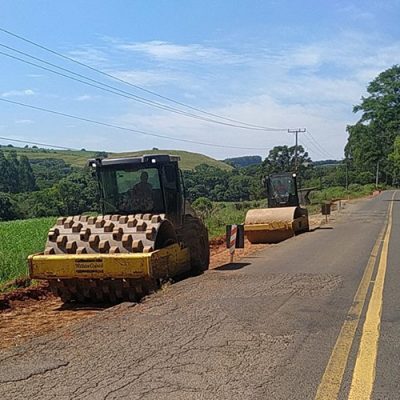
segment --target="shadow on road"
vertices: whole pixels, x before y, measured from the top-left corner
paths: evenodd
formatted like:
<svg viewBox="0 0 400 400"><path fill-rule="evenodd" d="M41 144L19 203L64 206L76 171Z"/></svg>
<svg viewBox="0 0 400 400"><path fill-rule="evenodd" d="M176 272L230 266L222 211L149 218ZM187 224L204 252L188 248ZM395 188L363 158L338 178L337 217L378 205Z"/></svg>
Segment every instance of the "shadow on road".
<svg viewBox="0 0 400 400"><path fill-rule="evenodd" d="M115 304L105 303L93 304L95 303L64 303L56 310L59 311L99 311L115 306Z"/></svg>
<svg viewBox="0 0 400 400"><path fill-rule="evenodd" d="M223 265L216 268L215 269L215 270L226 271L233 270L237 270L245 267L246 266L250 265L252 263L242 262L239 262L235 263L228 263Z"/></svg>
<svg viewBox="0 0 400 400"><path fill-rule="evenodd" d="M331 226L319 226L314 228L313 228L309 230L309 232L313 232L317 230L330 230L335 229Z"/></svg>

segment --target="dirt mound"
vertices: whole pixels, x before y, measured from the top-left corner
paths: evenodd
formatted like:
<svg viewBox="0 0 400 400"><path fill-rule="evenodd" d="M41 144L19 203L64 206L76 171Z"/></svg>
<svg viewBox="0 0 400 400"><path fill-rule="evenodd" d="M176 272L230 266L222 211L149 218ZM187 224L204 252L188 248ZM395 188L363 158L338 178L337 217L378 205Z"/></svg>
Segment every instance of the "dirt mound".
<svg viewBox="0 0 400 400"><path fill-rule="evenodd" d="M22 284L16 281L12 283L12 286L24 286L9 292L0 294L0 312L3 310L10 310L13 306L13 302L17 301L36 300L42 300L46 298L51 295L47 282L40 283L37 286L27 287L28 283Z"/></svg>
<svg viewBox="0 0 400 400"><path fill-rule="evenodd" d="M221 236L214 238L209 241L210 246L213 247L217 247L223 245L225 245L225 240L226 242L225 236L221 235Z"/></svg>

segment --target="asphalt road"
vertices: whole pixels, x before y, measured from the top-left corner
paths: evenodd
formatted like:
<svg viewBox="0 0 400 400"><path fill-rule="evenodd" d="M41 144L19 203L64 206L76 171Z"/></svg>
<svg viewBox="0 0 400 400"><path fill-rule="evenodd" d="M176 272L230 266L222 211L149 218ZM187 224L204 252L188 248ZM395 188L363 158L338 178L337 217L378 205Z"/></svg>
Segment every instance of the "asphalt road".
<svg viewBox="0 0 400 400"><path fill-rule="evenodd" d="M400 193L385 192L380 196L346 207L329 227L298 236L244 260L178 283L152 296L142 304L133 307L126 303L110 309L95 317L0 354L0 399L295 399L363 399L400 399L400 300L400 278L398 273L400 254Z"/></svg>

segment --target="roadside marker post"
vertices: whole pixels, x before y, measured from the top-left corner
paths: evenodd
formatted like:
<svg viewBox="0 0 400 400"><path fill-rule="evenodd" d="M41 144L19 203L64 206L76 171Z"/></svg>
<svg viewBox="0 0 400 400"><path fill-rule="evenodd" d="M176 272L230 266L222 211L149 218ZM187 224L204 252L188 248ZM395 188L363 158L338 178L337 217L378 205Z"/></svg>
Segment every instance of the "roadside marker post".
<svg viewBox="0 0 400 400"><path fill-rule="evenodd" d="M230 251L230 262L232 263L234 259L234 256L236 245L237 229L237 225L232 225L231 229L230 242L229 253Z"/></svg>
<svg viewBox="0 0 400 400"><path fill-rule="evenodd" d="M226 244L230 254L230 262L232 263L234 259L234 256L236 248L244 248L244 225L240 225L234 224L232 225L227 225L226 228Z"/></svg>

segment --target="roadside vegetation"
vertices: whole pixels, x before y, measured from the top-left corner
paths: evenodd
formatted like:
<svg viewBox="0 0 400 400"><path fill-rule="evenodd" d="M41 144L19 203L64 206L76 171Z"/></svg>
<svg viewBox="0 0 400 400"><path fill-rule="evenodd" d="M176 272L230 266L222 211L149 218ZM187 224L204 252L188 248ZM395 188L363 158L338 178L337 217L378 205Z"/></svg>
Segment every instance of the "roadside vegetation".
<svg viewBox="0 0 400 400"><path fill-rule="evenodd" d="M199 198L192 204L197 213L203 220L208 229L210 240L221 236L225 234L226 225L235 224L240 224L244 223L246 212L252 208L261 208L266 206L266 201L259 201L229 202L212 202L205 198Z"/></svg>
<svg viewBox="0 0 400 400"><path fill-rule="evenodd" d="M27 265L27 255L43 251L46 238L48 231L55 222L55 218L39 218L37 219L21 220L6 222L0 222L0 291L3 284L14 279L26 276L28 272Z"/></svg>
<svg viewBox="0 0 400 400"><path fill-rule="evenodd" d="M372 194L375 189L375 185L371 184L364 185L354 184L350 184L347 191L345 187L336 186L328 188L322 190L318 190L311 193L310 198L312 204L318 204L322 203L326 201L334 201L340 199L351 199L363 197ZM380 186L380 190L384 188L384 186Z"/></svg>
<svg viewBox="0 0 400 400"><path fill-rule="evenodd" d="M193 204L193 206L197 213L203 220L208 229L210 240L225 234L226 225L233 224L240 224L244 223L246 213L249 209L256 208L262 208L267 207L267 199L253 201L231 202L213 202L203 197L196 200ZM348 189L338 186L312 192L310 196L311 204L307 206L310 214L316 214L320 213L322 203L343 199L352 199L361 198L372 194L375 189L374 184L365 185L351 184Z"/></svg>

